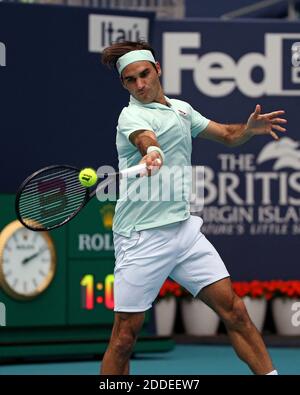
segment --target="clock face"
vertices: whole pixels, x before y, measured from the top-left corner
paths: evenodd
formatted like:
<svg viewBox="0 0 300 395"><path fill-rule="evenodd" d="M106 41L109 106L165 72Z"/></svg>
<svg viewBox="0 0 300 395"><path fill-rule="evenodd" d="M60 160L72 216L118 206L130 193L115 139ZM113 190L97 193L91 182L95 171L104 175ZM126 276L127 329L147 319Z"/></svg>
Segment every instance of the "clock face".
<svg viewBox="0 0 300 395"><path fill-rule="evenodd" d="M3 289L10 295L18 299L23 299L32 298L38 295L45 290L52 281L55 271L55 256L53 244L48 234L43 232L33 232L22 226L18 221L14 221L4 229L0 236L0 279Z"/></svg>

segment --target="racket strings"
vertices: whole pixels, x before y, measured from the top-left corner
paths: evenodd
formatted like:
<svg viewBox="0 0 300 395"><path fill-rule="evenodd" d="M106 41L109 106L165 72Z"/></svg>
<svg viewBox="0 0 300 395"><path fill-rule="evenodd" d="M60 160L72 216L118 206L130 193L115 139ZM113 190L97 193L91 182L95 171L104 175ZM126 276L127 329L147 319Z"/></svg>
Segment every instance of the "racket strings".
<svg viewBox="0 0 300 395"><path fill-rule="evenodd" d="M57 180L62 179L66 182L69 180L73 180L74 176L73 174L68 174L70 173L65 171L63 172L58 172L58 173L55 179L52 179L52 180L48 178L50 176L43 176L39 177L39 182L41 185L46 183L50 185L53 184L54 186L56 182L57 184ZM36 183L31 183L26 186L26 192L30 192L36 189ZM79 184L78 182L79 186L81 186L80 182Z"/></svg>
<svg viewBox="0 0 300 395"><path fill-rule="evenodd" d="M81 198L71 204L69 202L68 205L64 205L63 207L51 205L50 208L47 205L47 211L41 211L40 206L39 209L34 211L31 209L24 209L20 210L20 215L25 223L37 224L31 227L40 228L51 227L63 222L71 216L75 212L81 207L84 198ZM36 205L39 205L38 201ZM65 207L68 206L68 208Z"/></svg>
<svg viewBox="0 0 300 395"><path fill-rule="evenodd" d="M75 210L76 210L78 206L81 206L82 201L82 197L81 197L76 200L74 198L73 205L69 204L68 208L64 209L63 216L67 216ZM33 220L38 221L40 217L40 207L32 206L30 208L30 218ZM50 212L53 212L57 207L54 202L53 204L49 205L47 205L47 210L53 210ZM23 208L26 209L24 210L20 208L20 210L22 217L23 217L25 213L24 211L26 210L28 212L29 208ZM51 215L51 219L55 220L57 217L58 219L57 215ZM46 218L43 222L45 222L43 223L49 222Z"/></svg>
<svg viewBox="0 0 300 395"><path fill-rule="evenodd" d="M42 228L47 227L54 224L63 222L67 219L68 219L70 215L74 213L77 209L77 207L73 208L70 208L70 210L67 210L62 213L64 214L51 215L51 218L43 220L43 222L44 223L40 224L39 219L40 218L33 218L27 219L28 224L30 222L34 224L38 224L42 225L43 225Z"/></svg>
<svg viewBox="0 0 300 395"><path fill-rule="evenodd" d="M44 171L31 178L29 182L24 186L20 195L18 205L19 209L19 213L24 223L35 229L47 229L58 225L66 221L67 219L78 211L85 201L87 193L87 189L81 185L78 179L78 170L71 168L55 167Z"/></svg>
<svg viewBox="0 0 300 395"><path fill-rule="evenodd" d="M26 200L23 198L19 205L20 208L22 208L26 206L27 210L29 208L35 207L38 211L39 208L36 205L36 197L32 198L34 193L38 192L35 190L34 190L30 192L30 194ZM76 192L81 189L77 188L79 187L77 186L73 187L70 187L68 190L69 193L73 193ZM57 193L53 193L49 194L45 194L45 198L49 197L49 199L50 199L56 196ZM55 203L56 202L52 203L49 203L49 208L50 208L52 204L54 205ZM78 198L82 199L81 198L81 194L79 195L78 193ZM75 201L77 196L77 194L74 198ZM28 193L28 191L25 192Z"/></svg>

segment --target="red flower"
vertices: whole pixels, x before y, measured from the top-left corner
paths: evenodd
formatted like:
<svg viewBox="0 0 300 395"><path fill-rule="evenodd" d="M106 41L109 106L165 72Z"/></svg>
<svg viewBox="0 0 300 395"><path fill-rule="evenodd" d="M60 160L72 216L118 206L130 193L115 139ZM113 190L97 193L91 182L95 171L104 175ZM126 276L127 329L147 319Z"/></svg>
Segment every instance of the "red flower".
<svg viewBox="0 0 300 395"><path fill-rule="evenodd" d="M263 297L268 300L274 297L279 296L285 296L291 298L300 298L300 280L295 280L285 281L281 280L261 281L254 280L250 282L233 282L233 288L235 292L238 296L243 297L248 296L254 298Z"/></svg>
<svg viewBox="0 0 300 395"><path fill-rule="evenodd" d="M179 297L182 295L183 291L182 287L177 283L171 280L167 279L164 283L160 290L158 295L157 300L160 300L164 298L168 298L172 296Z"/></svg>
<svg viewBox="0 0 300 395"><path fill-rule="evenodd" d="M290 281L277 280L263 281L254 280L250 281L232 282L233 289L238 296L242 298L246 296L254 298L264 298L268 300L278 296L284 296L290 298L300 298L300 280L288 280ZM173 280L167 279L161 288L158 295L157 300L174 296L177 298L183 297L188 298L192 297L190 293Z"/></svg>

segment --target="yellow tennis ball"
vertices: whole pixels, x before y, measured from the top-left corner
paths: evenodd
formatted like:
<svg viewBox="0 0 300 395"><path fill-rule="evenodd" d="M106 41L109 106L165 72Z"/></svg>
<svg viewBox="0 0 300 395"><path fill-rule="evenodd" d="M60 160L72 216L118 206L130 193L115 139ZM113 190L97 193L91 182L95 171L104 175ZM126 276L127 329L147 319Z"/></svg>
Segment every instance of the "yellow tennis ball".
<svg viewBox="0 0 300 395"><path fill-rule="evenodd" d="M85 187L90 187L94 185L96 183L98 178L95 170L91 168L85 168L81 170L79 174L79 180L81 184Z"/></svg>

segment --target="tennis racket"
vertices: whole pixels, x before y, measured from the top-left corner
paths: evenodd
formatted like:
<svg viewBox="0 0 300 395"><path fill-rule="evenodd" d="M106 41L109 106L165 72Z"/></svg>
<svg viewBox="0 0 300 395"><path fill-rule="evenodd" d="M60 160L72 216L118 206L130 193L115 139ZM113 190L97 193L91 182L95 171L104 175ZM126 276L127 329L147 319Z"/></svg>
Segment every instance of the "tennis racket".
<svg viewBox="0 0 300 395"><path fill-rule="evenodd" d="M116 182L117 178L144 176L147 172L146 164L144 163L123 170L115 173L107 174L108 178L104 181L100 179L93 187L94 189L84 187L80 182L78 177L81 170L75 167L64 165L54 165L38 170L27 178L21 185L17 191L15 205L16 213L17 217L22 224L29 229L35 231L46 231L57 228L65 224L75 217L96 194L101 186L101 181L104 189L111 182Z"/></svg>

